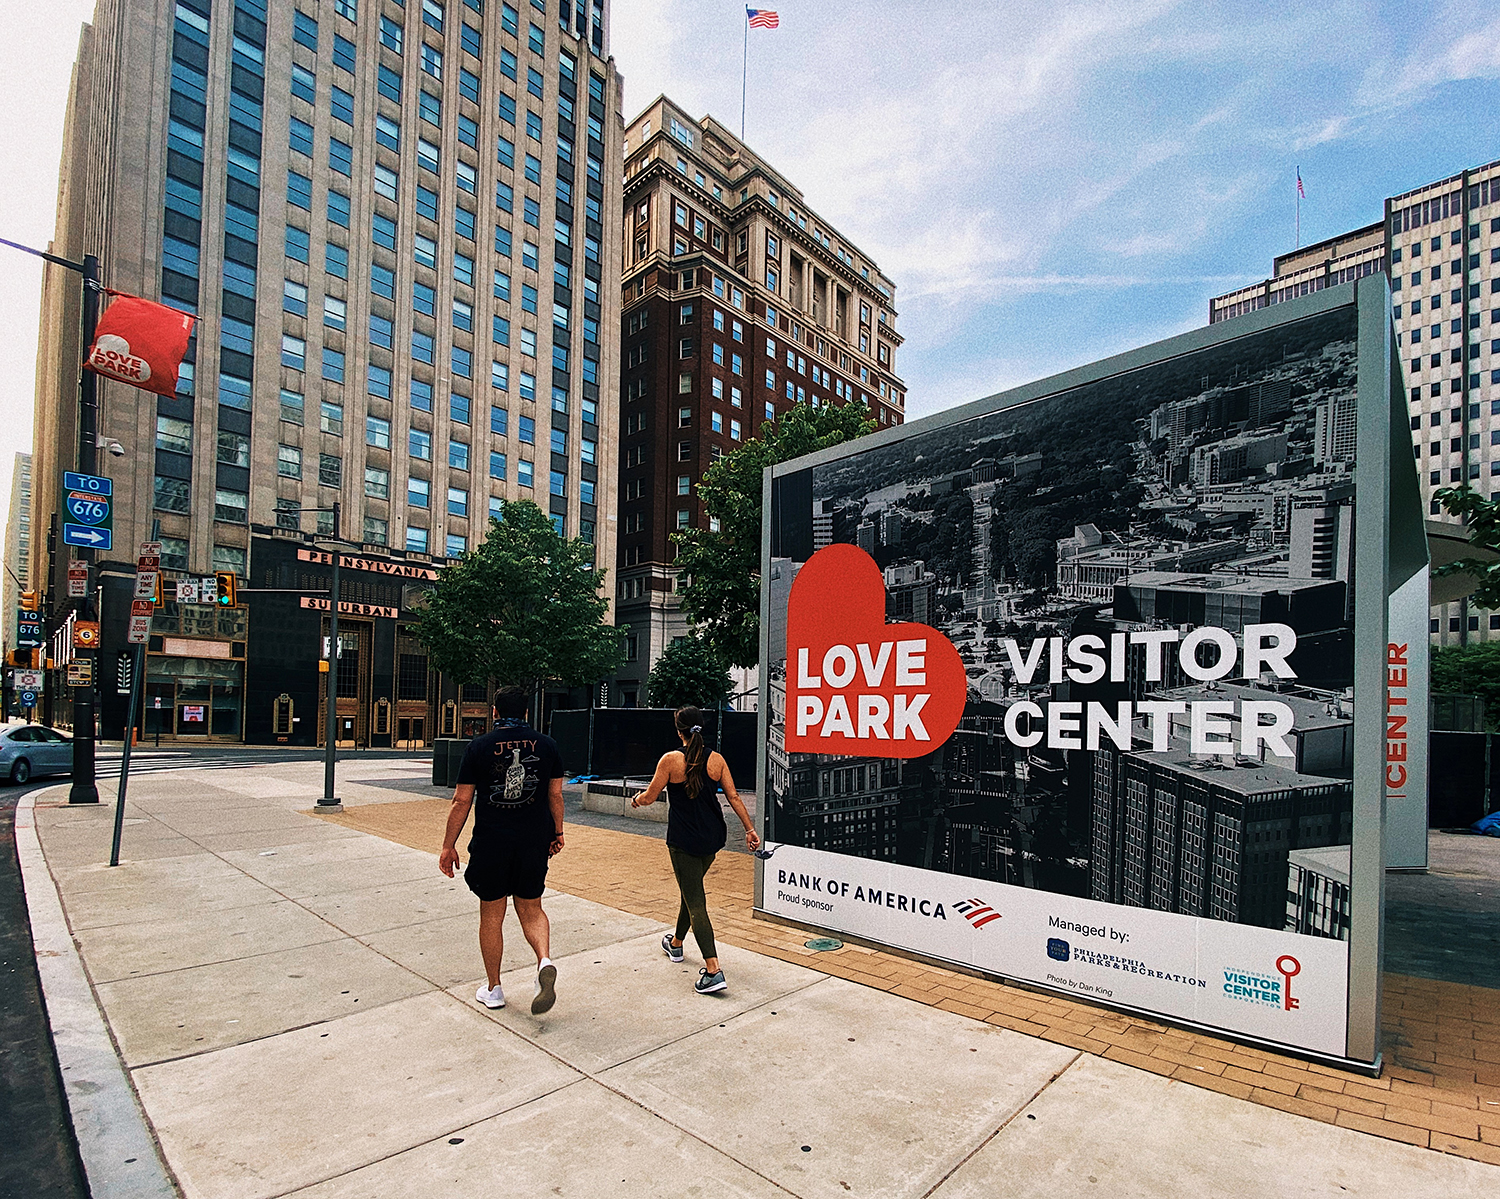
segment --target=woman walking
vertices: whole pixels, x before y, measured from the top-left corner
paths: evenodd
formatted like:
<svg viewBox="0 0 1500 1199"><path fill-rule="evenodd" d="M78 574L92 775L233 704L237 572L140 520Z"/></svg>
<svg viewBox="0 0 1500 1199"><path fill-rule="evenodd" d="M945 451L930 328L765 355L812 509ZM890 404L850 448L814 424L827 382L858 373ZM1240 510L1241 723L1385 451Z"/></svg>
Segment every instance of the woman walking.
<svg viewBox="0 0 1500 1199"><path fill-rule="evenodd" d="M662 948L671 962L683 961L683 941L690 925L705 962L694 988L699 994L707 994L725 990L728 984L719 965L702 882L718 851L726 845L727 829L717 794L719 788L744 826L747 845L754 851L761 841L737 792L727 763L720 753L708 751L702 738L703 714L693 706L677 710L673 721L684 748L663 754L648 788L631 800L633 808L653 804L665 789L670 803L666 841L681 900L676 930L662 937Z"/></svg>

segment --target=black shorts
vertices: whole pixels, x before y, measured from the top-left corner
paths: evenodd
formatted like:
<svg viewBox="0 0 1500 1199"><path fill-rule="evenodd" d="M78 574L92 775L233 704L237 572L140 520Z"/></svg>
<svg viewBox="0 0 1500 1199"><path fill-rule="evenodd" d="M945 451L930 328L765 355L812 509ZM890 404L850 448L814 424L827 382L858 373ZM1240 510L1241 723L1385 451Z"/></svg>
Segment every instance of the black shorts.
<svg viewBox="0 0 1500 1199"><path fill-rule="evenodd" d="M469 863L464 873L464 882L481 900L487 902L510 896L523 899L539 899L544 892L551 840L515 837L496 842L481 844L471 841Z"/></svg>

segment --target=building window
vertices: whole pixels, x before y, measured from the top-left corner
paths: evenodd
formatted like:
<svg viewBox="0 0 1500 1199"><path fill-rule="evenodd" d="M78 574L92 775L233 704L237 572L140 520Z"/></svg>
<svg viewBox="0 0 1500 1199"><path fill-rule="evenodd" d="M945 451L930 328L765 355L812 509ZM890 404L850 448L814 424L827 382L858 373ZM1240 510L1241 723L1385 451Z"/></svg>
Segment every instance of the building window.
<svg viewBox="0 0 1500 1199"><path fill-rule="evenodd" d="M428 480L412 477L408 479L408 490L407 501L409 506L426 510L430 505L430 484Z"/></svg>
<svg viewBox="0 0 1500 1199"><path fill-rule="evenodd" d="M158 415L157 420L156 449L183 454L190 454L192 450L192 438L193 426L189 421Z"/></svg>
<svg viewBox="0 0 1500 1199"><path fill-rule="evenodd" d="M391 444L391 426L389 420L368 414L366 420L366 444L372 447L384 449L389 449Z"/></svg>
<svg viewBox="0 0 1500 1199"><path fill-rule="evenodd" d="M216 521L243 524L247 523L248 503L248 493L226 489L216 489L214 517Z"/></svg>
<svg viewBox="0 0 1500 1199"><path fill-rule="evenodd" d="M428 432L412 428L409 432L409 455L414 459L426 461L431 460L431 436Z"/></svg>
<svg viewBox="0 0 1500 1199"><path fill-rule="evenodd" d="M371 467L366 467L364 471L364 492L367 497L379 499L389 499L389 471L381 468Z"/></svg>
<svg viewBox="0 0 1500 1199"><path fill-rule="evenodd" d="M468 516L468 493L465 489L450 487L447 491L447 511L449 515L464 517Z"/></svg>
<svg viewBox="0 0 1500 1199"><path fill-rule="evenodd" d="M386 545L388 541L388 522L384 519L366 515L363 520L363 541L368 544L381 545Z"/></svg>
<svg viewBox="0 0 1500 1199"><path fill-rule="evenodd" d="M188 481L164 477L158 475L154 477L153 504L154 509L170 512L187 514L190 510L190 485Z"/></svg>
<svg viewBox="0 0 1500 1199"><path fill-rule="evenodd" d="M281 361L283 365L299 371L305 370L305 360L306 348L304 339L294 337L289 334L282 334Z"/></svg>
<svg viewBox="0 0 1500 1199"><path fill-rule="evenodd" d="M406 534L405 548L409 552L426 553L428 548L428 530L408 526Z"/></svg>

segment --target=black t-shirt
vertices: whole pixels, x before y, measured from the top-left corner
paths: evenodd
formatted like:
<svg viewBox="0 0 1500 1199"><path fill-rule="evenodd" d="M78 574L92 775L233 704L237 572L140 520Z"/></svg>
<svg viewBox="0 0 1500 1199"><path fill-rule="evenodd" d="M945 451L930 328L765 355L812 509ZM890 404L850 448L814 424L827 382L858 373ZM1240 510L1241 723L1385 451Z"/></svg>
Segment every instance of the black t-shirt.
<svg viewBox="0 0 1500 1199"><path fill-rule="evenodd" d="M456 782L474 785L474 840L519 836L551 840L558 831L549 805L550 781L564 776L563 764L555 742L523 722L500 723L494 731L475 738L466 749Z"/></svg>

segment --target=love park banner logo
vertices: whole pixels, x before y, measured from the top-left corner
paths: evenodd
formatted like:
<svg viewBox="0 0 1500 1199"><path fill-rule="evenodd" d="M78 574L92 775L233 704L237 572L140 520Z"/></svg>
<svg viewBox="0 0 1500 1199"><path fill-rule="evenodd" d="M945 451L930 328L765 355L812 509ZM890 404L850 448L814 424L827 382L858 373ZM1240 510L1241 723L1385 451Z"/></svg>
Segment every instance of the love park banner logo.
<svg viewBox="0 0 1500 1199"><path fill-rule="evenodd" d="M86 366L97 373L156 394L171 396L176 390L179 368L185 354L195 318L167 306L136 297L110 292L116 297L98 321L94 340L86 359Z"/></svg>
<svg viewBox="0 0 1500 1199"><path fill-rule="evenodd" d="M786 749L795 752L908 759L929 754L951 736L961 719L967 696L967 676L957 650L942 632L921 623L886 624L884 579L874 559L858 547L836 543L814 553L798 574L789 596L787 620L788 659Z"/></svg>

